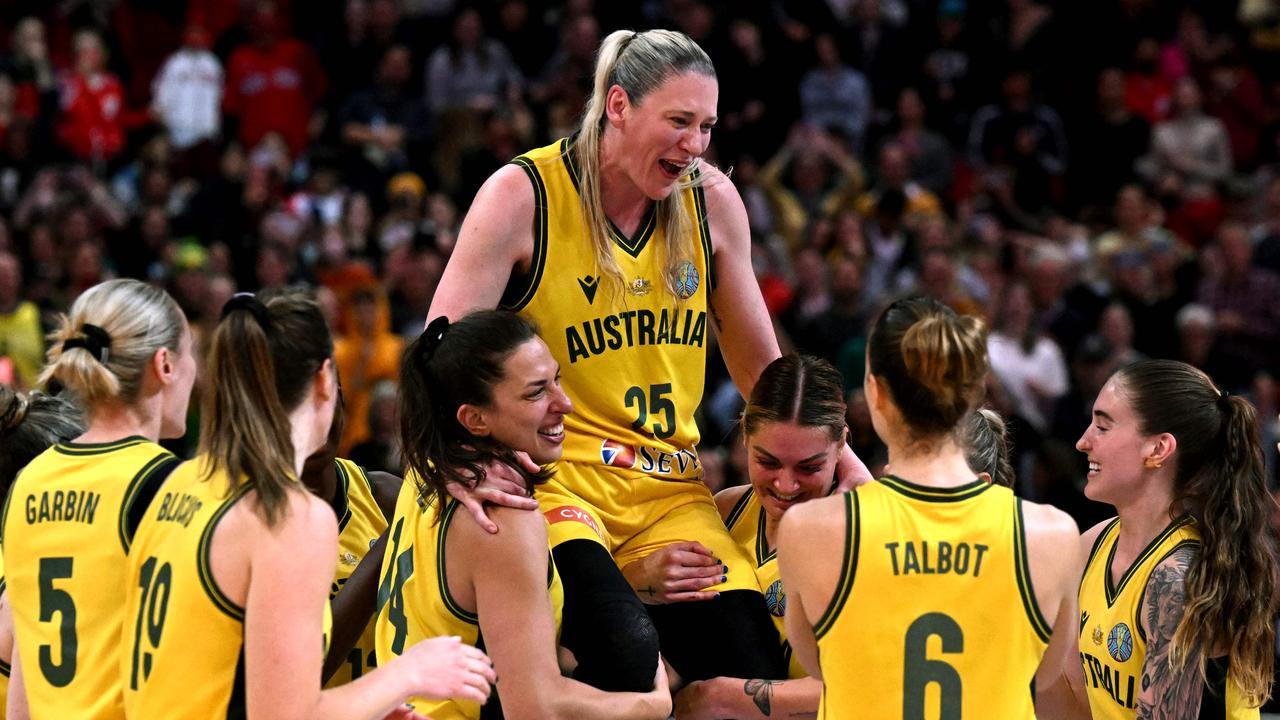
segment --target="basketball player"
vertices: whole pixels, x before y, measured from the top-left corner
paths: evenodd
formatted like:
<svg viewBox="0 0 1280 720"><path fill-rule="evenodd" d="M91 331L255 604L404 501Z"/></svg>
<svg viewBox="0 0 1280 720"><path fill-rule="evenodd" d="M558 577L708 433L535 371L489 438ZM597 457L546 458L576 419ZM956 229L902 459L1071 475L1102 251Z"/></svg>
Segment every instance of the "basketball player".
<svg viewBox="0 0 1280 720"><path fill-rule="evenodd" d="M401 655L406 643L438 635L457 635L487 649L498 673L497 695L507 717L584 719L667 718L672 706L663 671L650 678L651 692L604 692L561 675L556 650L563 600L561 581L551 555L543 516L505 508L494 509L490 519L499 525L499 533L488 533L448 494L447 483L472 484L483 478L484 467L494 460L513 462L513 451L523 451L543 466L559 460L566 434L564 419L574 408L560 386L558 365L530 324L515 313L483 310L453 323L438 317L409 348L402 366L401 437L407 467L418 481L402 485L378 598L377 645L380 663ZM451 700L437 703L416 703L416 709L438 720L482 717L476 702ZM532 473L525 478L527 495L543 478ZM485 716L498 716L494 707Z"/></svg>
<svg viewBox="0 0 1280 720"><path fill-rule="evenodd" d="M128 620L120 600L120 589L128 584L126 557L143 511L178 460L155 442L182 435L196 368L191 332L177 303L163 291L134 280L114 280L94 286L78 297L55 331L40 385L56 380L81 400L89 427L73 441L57 444L40 454L18 475L7 501L3 537L8 593L12 605L18 652L14 665L21 666L27 707L12 711L38 717L123 718L124 712L119 673L120 635Z"/></svg>
<svg viewBox="0 0 1280 720"><path fill-rule="evenodd" d="M910 298L894 302L876 319L868 338L868 371L863 382L875 429L888 447L892 475L847 493L798 505L785 515L779 529L779 561L787 596L786 626L794 651L806 669L823 683L819 718L1034 717L1031 683L1038 670L1055 678L1071 649L1074 583L1079 571L1075 522L1057 509L1019 501L1008 489L977 478L966 462L960 424L982 396L987 370L985 329L979 319L959 316L934 299ZM814 552L814 548L843 548L843 552Z"/></svg>
<svg viewBox="0 0 1280 720"><path fill-rule="evenodd" d="M69 441L85 432L83 418L80 409L66 399L35 392L26 394L17 392L5 385L0 385L0 490L6 497L17 474L33 459L54 444ZM7 702L14 645L13 618L6 588L2 558L0 558L0 718ZM26 707L25 694L21 693L20 682L15 687L15 692L21 696L20 707Z"/></svg>
<svg viewBox="0 0 1280 720"><path fill-rule="evenodd" d="M846 438L845 409L840 374L825 360L789 353L767 365L751 393L742 416L742 428L749 459L749 484L724 490L716 495L717 506L732 537L752 559L752 566L779 635L788 670L786 680L722 677L691 683L677 695L677 717L691 720L722 718L796 717L816 712L821 689L793 657L782 622L787 603L776 563L776 535L779 520L791 507L834 491L835 464ZM623 570L631 582L659 586L668 601L678 601L719 578L707 578L701 567L709 552L700 543L692 542L663 549Z"/></svg>
<svg viewBox="0 0 1280 720"><path fill-rule="evenodd" d="M649 690L660 646L644 609L618 569L671 543L697 536L727 568L714 600L649 607L661 636L661 653L686 681L722 675L782 678L786 673L751 562L725 531L701 476L693 412L702 400L708 333L717 332L729 371L744 394L779 351L750 263L748 220L740 197L722 172L699 163L716 121L718 86L711 60L690 38L676 31L612 32L598 53L593 90L577 135L527 153L495 173L477 193L433 302L431 316L459 317L472 310L503 306L534 320L559 364L577 413L569 416L563 462L539 494L566 593L563 642L579 659L577 677L607 690ZM849 452L841 465L848 482L866 471Z"/></svg>
<svg viewBox="0 0 1280 720"><path fill-rule="evenodd" d="M337 390L329 330L317 303L296 295L281 295L264 302L242 293L227 302L210 344L198 457L176 468L142 519L130 554L125 603L126 628L121 665L126 711L132 717L384 718L411 696L484 698L494 673L483 653L452 638L436 638L408 648L403 656L340 688L320 690L328 590L333 579L338 533L333 511L297 481L303 461L325 443L334 413Z"/></svg>
<svg viewBox="0 0 1280 720"><path fill-rule="evenodd" d="M1093 404L1092 422L1076 446L1089 457L1086 496L1115 506L1119 517L1095 526L1081 539L1089 557L1079 592L1080 621L1079 645L1084 687L1094 720L1145 718L1256 718L1271 688L1276 590L1274 545L1268 527L1269 502L1255 408L1243 398L1220 392L1203 372L1178 361L1150 360L1129 365L1110 377Z"/></svg>
<svg viewBox="0 0 1280 720"><path fill-rule="evenodd" d="M385 548L385 533L393 513L402 479L384 472L369 472L348 459L335 457L346 424L343 393L340 386L334 416L325 445L305 460L301 476L304 485L333 508L339 531L335 576L330 592L333 620L333 630L324 666L325 687L337 687L358 678L376 665L373 632L377 573ZM355 574L367 558L372 564L363 577Z"/></svg>
<svg viewBox="0 0 1280 720"><path fill-rule="evenodd" d="M716 678L691 684L677 696L677 715L681 720L707 718L799 717L817 714L822 686L804 671L785 639L786 594L777 570L776 551L777 526L785 510L811 499L827 496L834 488L831 471L840 444L846 441L845 409L840 374L824 360L793 354L774 360L760 377L743 413L744 440L748 449L750 485L726 489L715 498L733 538L757 559L756 575L782 639L788 666L788 680ZM963 442L968 466L981 479L1010 487L1012 483L1002 418L991 410L983 409L970 413L965 420ZM690 543L661 572L665 578L642 577L625 569L631 582L664 583L674 600L697 591L707 582L698 571L705 554L699 543ZM649 558L671 554L665 549ZM648 558L629 567L650 563Z"/></svg>

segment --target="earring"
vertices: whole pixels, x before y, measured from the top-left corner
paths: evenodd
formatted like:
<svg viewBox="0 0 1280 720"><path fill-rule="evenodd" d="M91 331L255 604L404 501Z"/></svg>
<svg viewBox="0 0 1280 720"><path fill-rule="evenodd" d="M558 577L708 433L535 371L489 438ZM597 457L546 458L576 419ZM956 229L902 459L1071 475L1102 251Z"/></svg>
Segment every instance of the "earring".
<svg viewBox="0 0 1280 720"><path fill-rule="evenodd" d="M1144 460L1144 467L1148 469L1158 469L1162 467L1162 461L1157 460L1153 457L1149 457Z"/></svg>

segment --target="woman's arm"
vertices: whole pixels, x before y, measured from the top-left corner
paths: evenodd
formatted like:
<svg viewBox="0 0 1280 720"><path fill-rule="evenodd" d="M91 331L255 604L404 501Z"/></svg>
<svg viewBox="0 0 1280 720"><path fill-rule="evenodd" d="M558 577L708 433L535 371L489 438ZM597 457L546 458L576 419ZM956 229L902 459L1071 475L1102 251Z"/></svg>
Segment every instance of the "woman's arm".
<svg viewBox="0 0 1280 720"><path fill-rule="evenodd" d="M1164 720L1193 719L1199 717L1203 690L1203 678L1197 667L1205 648L1193 647L1187 649L1185 665L1175 669L1170 658L1173 637L1185 613L1187 601L1186 584L1187 571L1199 553L1199 547L1187 545L1176 550L1153 570L1148 580L1139 618L1140 626L1147 636L1147 652L1144 660L1136 711L1137 720Z"/></svg>
<svg viewBox="0 0 1280 720"><path fill-rule="evenodd" d="M260 525L251 542L244 628L245 684L248 717L275 720L381 718L399 707L408 696L419 695L436 698L462 697L483 702L493 675L486 657L478 650L461 644L457 638L437 638L413 645L405 654L348 685L321 692L322 648L320 637L323 610L333 572L332 560L338 550L336 520L329 506L313 496L291 492L287 512L273 529Z"/></svg>
<svg viewBox="0 0 1280 720"><path fill-rule="evenodd" d="M677 694L675 714L676 720L715 720L726 717L741 720L755 720L759 718L817 718L823 683L812 678L785 680L768 680L719 677L690 684Z"/></svg>
<svg viewBox="0 0 1280 720"><path fill-rule="evenodd" d="M18 646L13 635L12 609L8 601L8 596L6 591L0 598L2 605L0 611L3 615L7 624L12 650L10 661L10 672L5 717L11 720L29 720L30 716L28 707Z"/></svg>
<svg viewBox="0 0 1280 720"><path fill-rule="evenodd" d="M525 172L517 166L507 164L494 173L479 190L461 226L456 244L436 290L428 315L428 321L443 315L455 320L472 311L496 308L514 269L527 265L533 253L532 223L534 215L534 200L532 186Z"/></svg>
<svg viewBox="0 0 1280 720"><path fill-rule="evenodd" d="M1053 636L1036 673L1036 717L1043 720L1089 720L1089 699L1084 690L1084 670L1079 659L1080 620L1079 615L1079 590L1089 552L1110 520L1097 524L1076 541L1073 555L1076 570L1067 587L1068 595L1063 601L1053 627ZM1029 549L1033 564L1042 565L1039 556L1046 554L1061 555L1061 547L1050 537L1046 542L1037 540L1038 534L1029 525ZM1028 511L1028 519L1042 507L1025 501L1022 506ZM1036 582L1036 569L1033 565L1032 583L1039 595L1039 586ZM1059 634L1066 636L1066 642L1060 642Z"/></svg>
<svg viewBox="0 0 1280 720"><path fill-rule="evenodd" d="M713 252L715 286L711 298L711 310L718 339L728 370L741 395L748 397L763 369L780 355L772 324L751 265L750 232L745 208L735 188L723 174L709 167L706 172L705 192Z"/></svg>
<svg viewBox="0 0 1280 720"><path fill-rule="evenodd" d="M549 550L544 519L538 514L499 508L492 513L501 530L493 535L468 522L454 525L451 531L460 533L450 547L458 552L462 567L468 567L481 629L498 675L497 687L506 719L513 720L524 718L590 720L662 719L668 717L672 706L662 666L659 662L654 691L647 693L607 693L560 675L553 610L547 588Z"/></svg>

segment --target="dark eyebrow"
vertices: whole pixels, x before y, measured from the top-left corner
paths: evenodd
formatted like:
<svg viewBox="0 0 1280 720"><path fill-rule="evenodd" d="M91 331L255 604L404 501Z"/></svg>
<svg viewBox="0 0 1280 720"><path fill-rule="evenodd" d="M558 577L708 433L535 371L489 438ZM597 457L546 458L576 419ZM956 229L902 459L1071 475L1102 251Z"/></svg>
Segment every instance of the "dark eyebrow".
<svg viewBox="0 0 1280 720"><path fill-rule="evenodd" d="M1108 422L1115 422L1114 418L1112 418L1109 414L1102 410L1094 409L1093 411L1093 415L1099 418Z"/></svg>
<svg viewBox="0 0 1280 720"><path fill-rule="evenodd" d="M812 462L816 460L822 459L825 454L826 453L820 452L801 460L796 464L803 464ZM759 445L752 445L753 450L766 456L770 459L777 460L777 458Z"/></svg>
<svg viewBox="0 0 1280 720"><path fill-rule="evenodd" d="M540 388L546 386L548 381L544 379L540 379L526 383L526 388Z"/></svg>

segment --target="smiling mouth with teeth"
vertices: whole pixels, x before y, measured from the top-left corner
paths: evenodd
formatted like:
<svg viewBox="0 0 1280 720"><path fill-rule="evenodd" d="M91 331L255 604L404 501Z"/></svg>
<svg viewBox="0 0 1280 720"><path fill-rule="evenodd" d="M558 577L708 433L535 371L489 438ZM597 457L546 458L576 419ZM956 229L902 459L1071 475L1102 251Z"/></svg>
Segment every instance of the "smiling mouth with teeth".
<svg viewBox="0 0 1280 720"><path fill-rule="evenodd" d="M562 422L550 428L540 429L538 433L545 436L554 437L561 435L564 431L564 426Z"/></svg>
<svg viewBox="0 0 1280 720"><path fill-rule="evenodd" d="M782 501L792 501L800 497L800 493L798 492L788 495L784 495L772 489L769 493L775 498Z"/></svg>
<svg viewBox="0 0 1280 720"><path fill-rule="evenodd" d="M673 175L678 175L682 173L687 166L687 164L678 164L668 160L660 159L659 162L664 170Z"/></svg>

